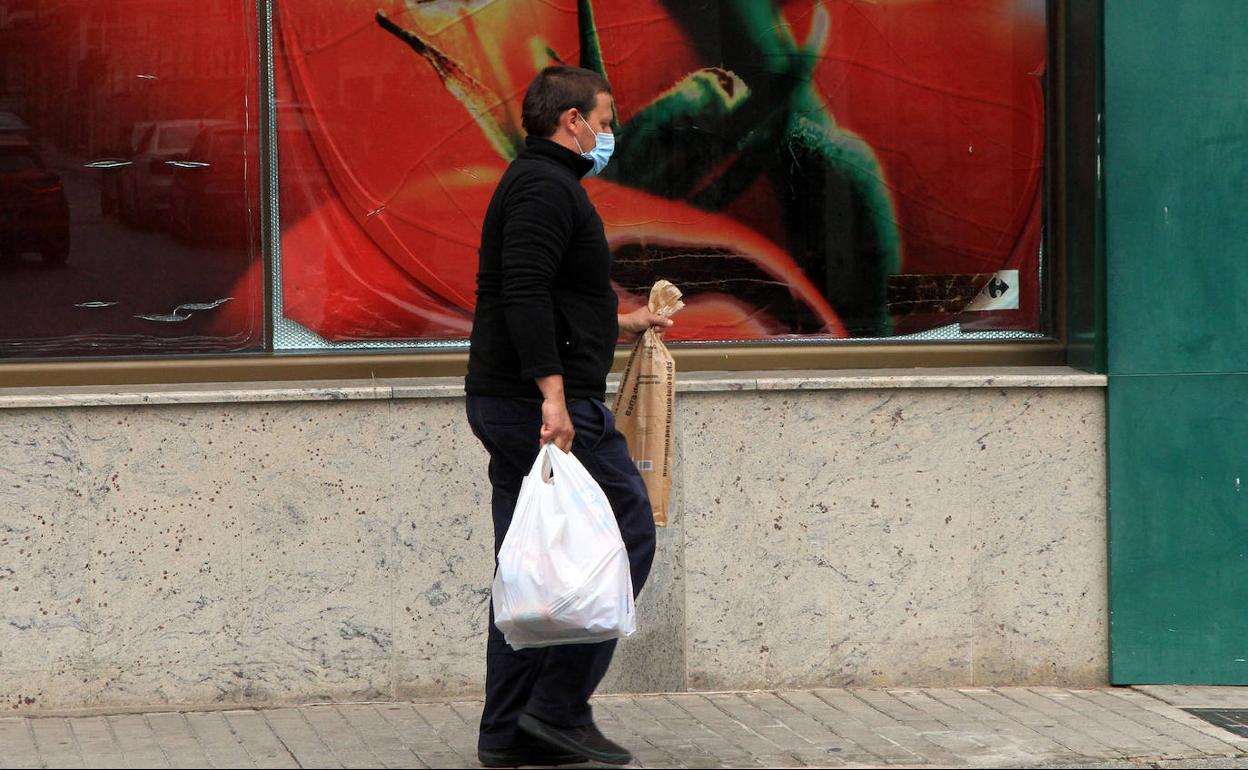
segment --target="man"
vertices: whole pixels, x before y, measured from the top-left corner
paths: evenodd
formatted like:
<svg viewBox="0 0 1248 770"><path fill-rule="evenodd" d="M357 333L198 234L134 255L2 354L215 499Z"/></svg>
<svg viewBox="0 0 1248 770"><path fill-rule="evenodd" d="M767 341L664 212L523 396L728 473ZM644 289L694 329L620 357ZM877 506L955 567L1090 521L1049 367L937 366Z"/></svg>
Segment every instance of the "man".
<svg viewBox="0 0 1248 770"><path fill-rule="evenodd" d="M508 529L522 481L545 442L574 453L607 494L629 554L634 593L640 591L654 557L655 529L646 490L604 401L606 378L621 331L634 337L652 326L662 328L672 323L644 309L621 316L610 278L611 258L602 222L579 181L604 169L615 141L611 127L614 108L609 83L596 73L576 67L558 66L544 69L529 86L522 107L527 146L501 177L482 227L476 306L466 384L468 422L488 452L496 554ZM606 738L594 725L589 699L610 665L615 641L514 651L494 624L491 608L487 649L486 699L479 737L479 759L488 767L592 761L622 765L632 760L629 752Z"/></svg>

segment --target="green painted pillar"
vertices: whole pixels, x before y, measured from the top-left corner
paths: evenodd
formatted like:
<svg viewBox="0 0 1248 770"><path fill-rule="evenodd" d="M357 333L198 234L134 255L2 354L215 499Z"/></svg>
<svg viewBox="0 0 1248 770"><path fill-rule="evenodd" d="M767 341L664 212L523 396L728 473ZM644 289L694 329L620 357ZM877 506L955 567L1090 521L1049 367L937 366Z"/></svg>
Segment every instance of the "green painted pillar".
<svg viewBox="0 0 1248 770"><path fill-rule="evenodd" d="M1248 684L1248 1L1234 0L1104 0L1104 161L1109 447L1111 678L1114 683Z"/></svg>

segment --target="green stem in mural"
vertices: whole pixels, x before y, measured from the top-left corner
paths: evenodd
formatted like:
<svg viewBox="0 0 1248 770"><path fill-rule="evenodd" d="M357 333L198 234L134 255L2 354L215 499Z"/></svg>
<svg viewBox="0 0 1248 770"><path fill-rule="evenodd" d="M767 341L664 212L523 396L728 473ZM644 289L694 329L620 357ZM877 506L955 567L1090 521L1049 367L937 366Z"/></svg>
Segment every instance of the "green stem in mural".
<svg viewBox="0 0 1248 770"><path fill-rule="evenodd" d="M735 109L747 99L750 90L734 74L721 69L709 68L686 76L635 114L618 140L616 152L618 160L607 167L605 178L655 194L678 199L687 197L702 180L726 160L722 138L723 127Z"/></svg>
<svg viewBox="0 0 1248 770"><path fill-rule="evenodd" d="M608 79L602 47L594 18L594 13L591 0L578 0L578 26L580 53L580 66L595 72ZM613 110L612 125L613 131L618 133L620 129L618 117Z"/></svg>
<svg viewBox="0 0 1248 770"><path fill-rule="evenodd" d="M900 240L893 202L877 157L866 141L838 129L823 113L816 113L795 114L785 134L781 159L770 172L779 194L787 200L784 207L789 252L835 308L852 336L889 336L892 319L887 308L886 277L900 270ZM846 245L839 256L828 251L837 243Z"/></svg>
<svg viewBox="0 0 1248 770"><path fill-rule="evenodd" d="M591 0L578 0L578 24L580 51L580 66L606 77L606 73L601 44L594 20L594 14Z"/></svg>

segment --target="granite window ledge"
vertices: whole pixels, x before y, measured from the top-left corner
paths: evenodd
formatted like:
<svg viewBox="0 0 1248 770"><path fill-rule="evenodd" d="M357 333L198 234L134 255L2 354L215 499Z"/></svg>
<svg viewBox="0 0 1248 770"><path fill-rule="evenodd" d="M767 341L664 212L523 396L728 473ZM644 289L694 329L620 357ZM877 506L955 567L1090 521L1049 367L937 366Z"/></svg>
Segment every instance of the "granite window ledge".
<svg viewBox="0 0 1248 770"><path fill-rule="evenodd" d="M216 383L164 385L51 387L0 389L0 409L105 406L367 400L434 398L463 398L462 378L439 378L245 383ZM1008 368L891 369L764 372L695 372L677 376L677 392L788 391L889 389L968 388L1105 388L1107 377L1064 367L1020 367ZM619 378L613 376L608 388L614 388Z"/></svg>

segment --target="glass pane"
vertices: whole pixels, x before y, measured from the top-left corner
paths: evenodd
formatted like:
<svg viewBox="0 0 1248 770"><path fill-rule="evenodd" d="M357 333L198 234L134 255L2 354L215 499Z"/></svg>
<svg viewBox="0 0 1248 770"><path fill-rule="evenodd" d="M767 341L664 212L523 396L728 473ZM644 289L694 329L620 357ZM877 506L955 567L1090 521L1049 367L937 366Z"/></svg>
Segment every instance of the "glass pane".
<svg viewBox="0 0 1248 770"><path fill-rule="evenodd" d="M263 345L264 284L259 245L259 132L255 3L245 0L0 0L0 357L24 357L255 351Z"/></svg>
<svg viewBox="0 0 1248 770"><path fill-rule="evenodd" d="M1041 306L1047 32L1045 0L822 0L623 0L570 3L472 0L277 0L275 41L281 184L282 250L277 348L383 341L463 340L470 328L481 222L499 176L524 144L519 110L526 86L540 68L561 61L603 70L613 85L619 123L617 148L605 173L584 183L606 224L623 311L638 305L658 277L677 283L687 298L672 340L803 340L911 337L921 339L1045 332L1046 316Z"/></svg>

